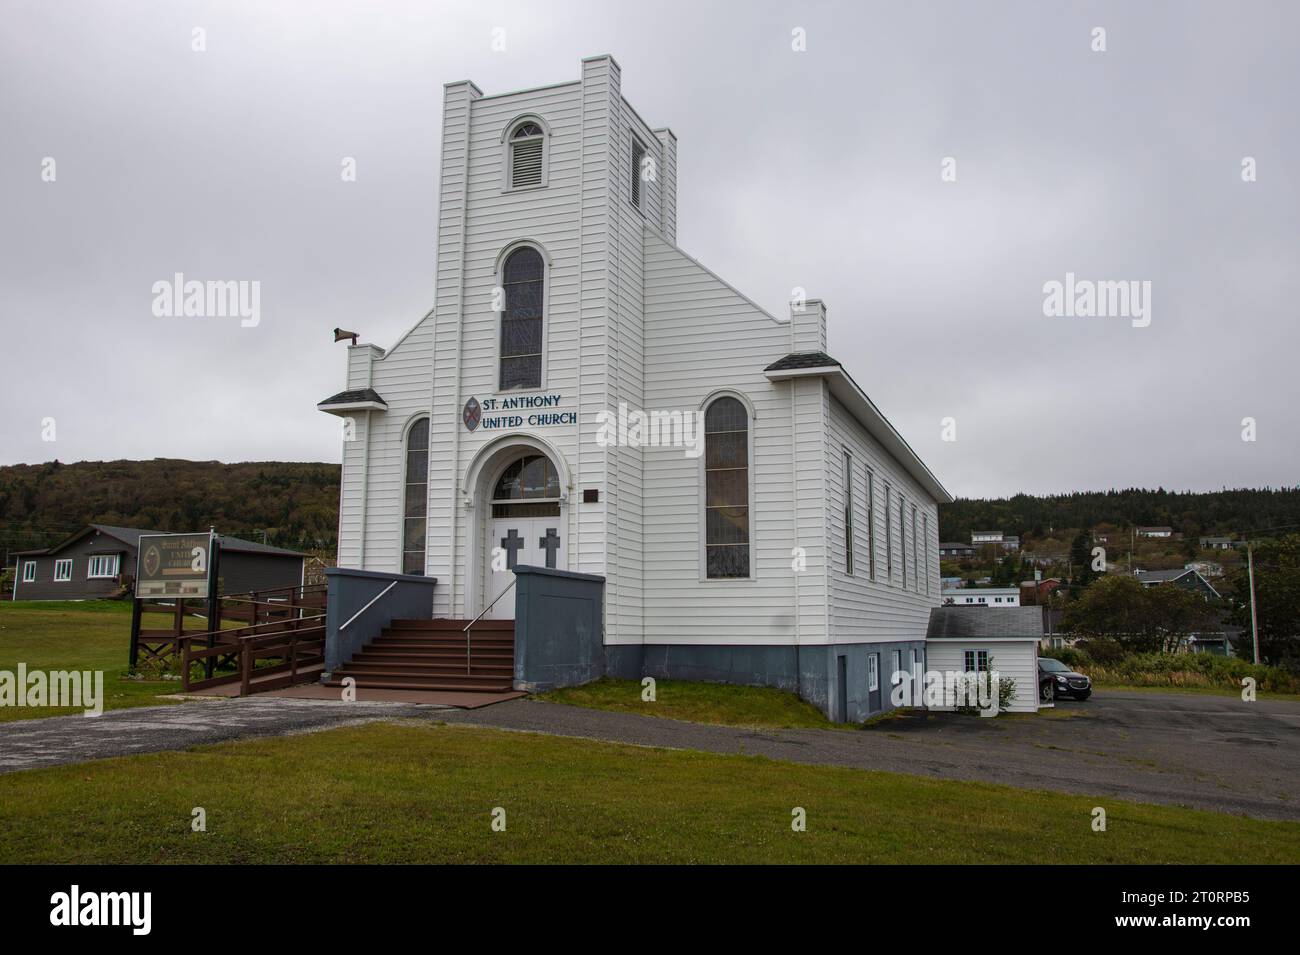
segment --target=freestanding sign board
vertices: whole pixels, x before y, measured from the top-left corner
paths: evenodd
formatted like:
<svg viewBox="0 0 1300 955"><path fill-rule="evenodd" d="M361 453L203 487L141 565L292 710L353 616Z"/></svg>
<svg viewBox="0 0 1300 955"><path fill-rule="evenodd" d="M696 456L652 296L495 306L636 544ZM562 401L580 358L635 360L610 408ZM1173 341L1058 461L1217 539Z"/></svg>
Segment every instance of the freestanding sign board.
<svg viewBox="0 0 1300 955"><path fill-rule="evenodd" d="M210 596L210 578L213 568L213 532L203 534L142 535L139 539L135 597L139 599L161 599L181 597L206 598Z"/></svg>

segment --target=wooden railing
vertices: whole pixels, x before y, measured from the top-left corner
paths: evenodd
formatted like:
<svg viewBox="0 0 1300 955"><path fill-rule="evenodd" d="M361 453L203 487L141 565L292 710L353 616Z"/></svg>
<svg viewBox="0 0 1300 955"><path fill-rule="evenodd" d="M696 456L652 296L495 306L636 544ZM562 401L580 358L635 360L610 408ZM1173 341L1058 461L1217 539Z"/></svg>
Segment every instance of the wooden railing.
<svg viewBox="0 0 1300 955"><path fill-rule="evenodd" d="M325 613L312 616L301 616L255 624L242 628L186 635L178 638L183 688L188 692L236 682L240 684L240 696L289 686L310 679L324 664L325 628ZM196 663L203 664L207 673L209 663L221 663L223 657L234 663L234 671L192 679L191 673ZM259 661L278 660L267 666L259 666Z"/></svg>
<svg viewBox="0 0 1300 955"><path fill-rule="evenodd" d="M324 614L326 602L326 585L307 585L221 595L217 601L215 621L208 621L207 598L176 598L169 600L136 601L138 621L133 621L133 627L138 627L138 645L143 658L154 660L165 665L181 652L182 641L193 636L206 638L208 634L235 632L224 628L229 622L240 622L252 627L265 623L276 623ZM166 615L166 625L146 628L144 618L146 614L156 617ZM224 662L214 656L214 663Z"/></svg>

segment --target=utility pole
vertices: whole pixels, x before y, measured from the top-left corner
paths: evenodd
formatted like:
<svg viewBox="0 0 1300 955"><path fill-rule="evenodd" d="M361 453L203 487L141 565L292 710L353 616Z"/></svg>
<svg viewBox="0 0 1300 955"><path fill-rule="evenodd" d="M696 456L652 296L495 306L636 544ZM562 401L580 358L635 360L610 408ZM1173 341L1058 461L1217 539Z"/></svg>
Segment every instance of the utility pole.
<svg viewBox="0 0 1300 955"><path fill-rule="evenodd" d="M1260 658L1256 616L1256 608L1253 572L1253 556L1252 543L1247 540L1248 566L1248 576L1250 599L1250 610L1254 663L1259 666Z"/></svg>

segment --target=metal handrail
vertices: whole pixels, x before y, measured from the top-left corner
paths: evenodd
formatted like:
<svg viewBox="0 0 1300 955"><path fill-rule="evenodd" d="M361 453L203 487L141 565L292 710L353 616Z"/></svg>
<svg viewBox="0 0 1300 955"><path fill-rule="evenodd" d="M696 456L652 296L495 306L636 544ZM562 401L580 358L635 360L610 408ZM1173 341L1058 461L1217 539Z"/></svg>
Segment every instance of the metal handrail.
<svg viewBox="0 0 1300 955"><path fill-rule="evenodd" d="M466 637L466 675L470 675L471 668L470 657L470 629L489 611L515 584L516 580L513 576L507 587L490 602L463 630Z"/></svg>
<svg viewBox="0 0 1300 955"><path fill-rule="evenodd" d="M382 591L373 598L344 623L339 628L340 633L353 623L357 619L367 610L395 587L398 581L394 580Z"/></svg>

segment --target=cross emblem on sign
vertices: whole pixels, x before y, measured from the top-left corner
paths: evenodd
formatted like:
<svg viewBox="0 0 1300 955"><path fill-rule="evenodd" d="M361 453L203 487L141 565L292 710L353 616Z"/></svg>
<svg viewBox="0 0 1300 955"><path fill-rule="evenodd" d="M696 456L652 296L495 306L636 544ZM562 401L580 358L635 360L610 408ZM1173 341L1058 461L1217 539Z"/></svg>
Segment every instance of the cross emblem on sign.
<svg viewBox="0 0 1300 955"><path fill-rule="evenodd" d="M515 529L511 529L507 531L507 536L501 539L501 547L507 552L507 568L512 571L516 568L518 550L524 546L524 539L520 537Z"/></svg>
<svg viewBox="0 0 1300 955"><path fill-rule="evenodd" d="M556 568L556 557L560 544L560 539L557 534L555 528L548 528L545 536L539 539L539 547L543 548L546 552L546 567L552 569Z"/></svg>

